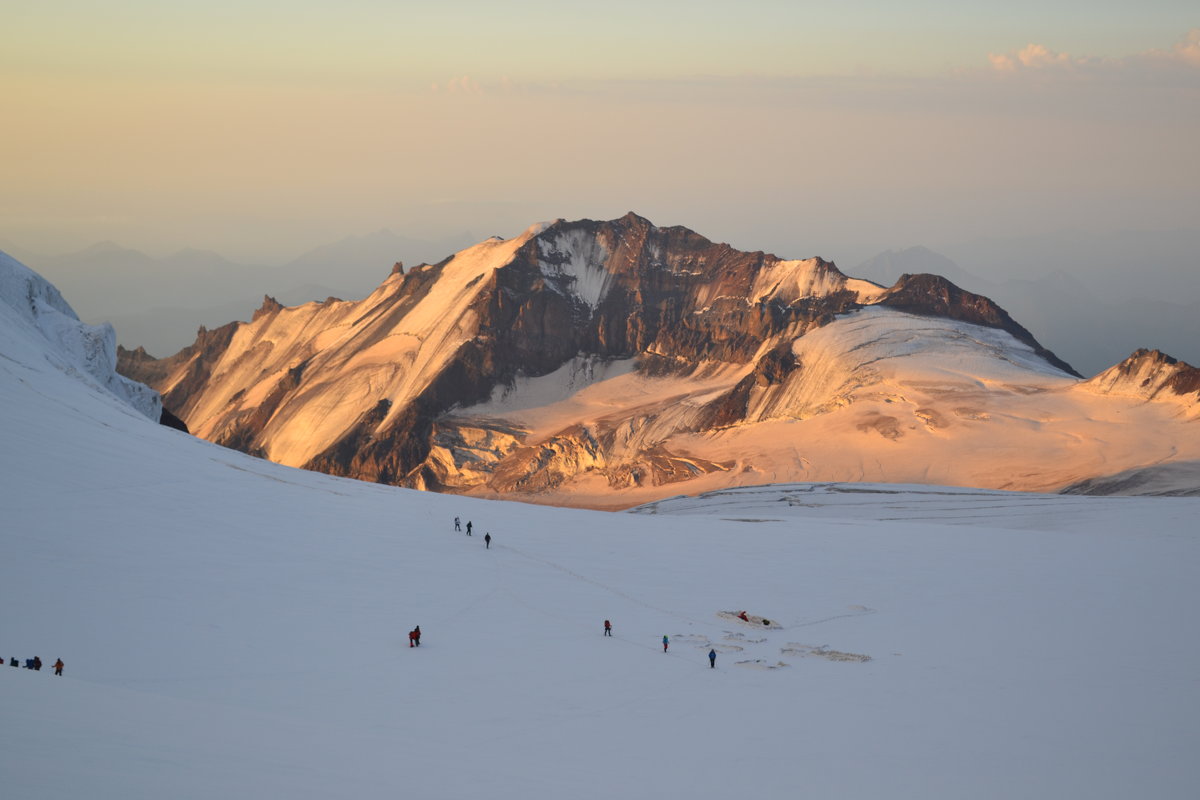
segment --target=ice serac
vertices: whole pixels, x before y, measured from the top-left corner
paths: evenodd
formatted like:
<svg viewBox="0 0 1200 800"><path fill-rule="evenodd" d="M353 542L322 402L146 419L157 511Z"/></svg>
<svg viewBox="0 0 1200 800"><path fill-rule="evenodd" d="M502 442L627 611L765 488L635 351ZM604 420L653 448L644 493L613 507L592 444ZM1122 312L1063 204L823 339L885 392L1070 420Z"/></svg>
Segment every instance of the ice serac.
<svg viewBox="0 0 1200 800"><path fill-rule="evenodd" d="M37 337L43 361L115 396L156 423L162 415L162 402L159 394L148 386L117 373L117 349L115 332L110 324L93 325L83 324L58 290L42 277L6 254L0 252L0 309L11 319L13 333Z"/></svg>
<svg viewBox="0 0 1200 800"><path fill-rule="evenodd" d="M1159 436L1097 450L1078 442L1081 430L1129 400L1075 391L1079 376L994 303L933 275L904 275L892 288L848 277L822 258L790 260L715 243L684 227L659 227L633 213L612 221L557 221L533 226L513 239L492 238L436 263L394 270L372 294L359 301L335 300L286 308L268 296L250 321L202 331L193 345L166 359L125 358L122 367L156 386L196 434L292 466L419 488L590 506L625 506L662 496L744 484L801 480L871 480L963 484L1001 488L1054 489L1097 474L1096 463L1132 465L1161 449ZM1157 426L1163 405L1137 411ZM1045 449L1045 463L1026 463Z"/></svg>

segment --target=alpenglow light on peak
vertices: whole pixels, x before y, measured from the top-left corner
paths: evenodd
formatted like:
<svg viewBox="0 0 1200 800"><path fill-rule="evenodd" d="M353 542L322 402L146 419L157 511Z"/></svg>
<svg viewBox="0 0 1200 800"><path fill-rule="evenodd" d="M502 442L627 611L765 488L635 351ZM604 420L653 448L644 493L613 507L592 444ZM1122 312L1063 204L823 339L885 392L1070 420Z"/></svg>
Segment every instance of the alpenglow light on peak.
<svg viewBox="0 0 1200 800"><path fill-rule="evenodd" d="M1122 396L1145 401L1157 401L1175 404L1187 415L1200 416L1200 369L1155 350L1139 349L1122 362L1093 377L1084 385L1088 390L1101 394Z"/></svg>
<svg viewBox="0 0 1200 800"><path fill-rule="evenodd" d="M658 227L633 213L612 221L562 220L536 225L510 240L494 237L437 262L395 272L367 298L287 307L267 301L251 321L202 332L195 344L166 359L123 364L133 376L153 381L196 435L290 465L411 487L593 506L623 506L671 494L753 483L837 479L951 483L1047 490L1074 481L1098 459L1136 459L1159 453L1154 435L1144 447L1121 445L1049 458L1046 468L1023 463L1039 446L1022 432L1037 427L1055 447L1077 435L1072 426L1126 401L1074 391L1080 377L991 301L930 275L903 275L892 288L849 277L823 259L790 260L715 243L684 227Z"/></svg>

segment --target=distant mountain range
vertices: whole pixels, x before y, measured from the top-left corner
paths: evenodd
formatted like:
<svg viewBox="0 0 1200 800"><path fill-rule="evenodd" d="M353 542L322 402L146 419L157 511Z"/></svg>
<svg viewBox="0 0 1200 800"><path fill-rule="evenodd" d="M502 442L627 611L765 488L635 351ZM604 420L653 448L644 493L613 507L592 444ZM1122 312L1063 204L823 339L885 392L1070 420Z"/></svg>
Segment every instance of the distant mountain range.
<svg viewBox="0 0 1200 800"><path fill-rule="evenodd" d="M492 238L435 263L396 269L362 301L327 300L289 307L268 296L250 320L202 330L194 343L167 359L122 349L119 370L162 391L165 402L199 436L289 465L404 486L560 504L611 507L732 486L797 481L867 481L945 484L1048 491L1150 465L1200 459L1200 385L1195 368L1145 349L1087 381L995 303L938 275L908 273L875 282L847 276L819 257L796 262L714 243L683 227L660 228L631 213L615 221L550 222L511 239ZM934 254L908 251L875 261L878 277ZM970 278L950 264L941 265L958 279Z"/></svg>
<svg viewBox="0 0 1200 800"><path fill-rule="evenodd" d="M41 256L7 244L0 248L40 273L70 297L82 319L93 323L110 322L118 332L119 342L129 347L141 346L153 353L169 354L193 341L199 326L215 327L235 319L246 319L258 300L267 292L292 305L334 296L357 300L370 292L398 261L412 263L439 258L473 242L468 235L432 242L405 237L386 229L371 234L354 236L315 249L283 265L271 266L237 263L209 250L186 249L164 257L154 257L107 241L77 252L55 256Z"/></svg>
<svg viewBox="0 0 1200 800"><path fill-rule="evenodd" d="M1065 234L948 244L939 253L924 247L884 251L848 272L889 286L904 272L940 274L964 289L993 298L1084 375L1095 374L1139 347L1155 348L1200 364L1200 232L1169 231L1156 233L1116 232L1103 235ZM75 253L46 257L0 240L0 249L39 271L71 297L84 321L113 323L120 343L130 349L140 346L159 357L191 344L199 327L216 328L231 320L245 320L266 293L288 306L326 298L359 299L369 294L397 261L410 265L436 261L476 242L469 234L430 242L383 230L322 246L279 267L238 263L210 251L187 249L159 259L112 243L101 243Z"/></svg>

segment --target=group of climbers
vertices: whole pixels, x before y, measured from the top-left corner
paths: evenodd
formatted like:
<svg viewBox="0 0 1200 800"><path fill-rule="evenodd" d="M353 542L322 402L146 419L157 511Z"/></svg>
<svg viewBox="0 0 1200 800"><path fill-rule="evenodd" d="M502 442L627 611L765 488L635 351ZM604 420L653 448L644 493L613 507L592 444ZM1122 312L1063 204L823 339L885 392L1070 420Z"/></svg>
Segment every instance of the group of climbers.
<svg viewBox="0 0 1200 800"><path fill-rule="evenodd" d="M418 625L409 635L410 647L420 646L420 629ZM610 620L606 619L603 624L603 636L612 637L612 625ZM460 517L455 516L453 520L454 530L459 533L463 530ZM715 668L716 653L715 649L711 649L708 655L711 668ZM663 653L667 653L669 645L669 637L665 634L662 638ZM467 536L472 536L473 521L467 520L465 532ZM489 532L484 535L485 548L489 550L492 538ZM744 620L748 619L745 611L738 615Z"/></svg>
<svg viewBox="0 0 1200 800"><path fill-rule="evenodd" d="M25 660L24 668L36 671L40 671L43 664L41 658L36 656ZM54 664L55 675L60 676L63 674L64 663L60 657ZM16 668L20 666L17 658L13 657L8 662L9 666ZM0 666L5 663L3 658L0 658Z"/></svg>
<svg viewBox="0 0 1200 800"><path fill-rule="evenodd" d="M611 621L606 619L604 622L604 635L612 637L612 628ZM664 654L668 651L670 641L668 635L664 634L661 640ZM710 663L710 668L715 668L716 653L715 648L710 650L708 656Z"/></svg>
<svg viewBox="0 0 1200 800"><path fill-rule="evenodd" d="M457 515L454 519L454 530L457 532L462 532L461 521ZM484 536L485 545L485 549L490 549L490 545L492 538L489 531ZM472 533L473 525L472 521L467 521L466 526L466 535L471 537Z"/></svg>

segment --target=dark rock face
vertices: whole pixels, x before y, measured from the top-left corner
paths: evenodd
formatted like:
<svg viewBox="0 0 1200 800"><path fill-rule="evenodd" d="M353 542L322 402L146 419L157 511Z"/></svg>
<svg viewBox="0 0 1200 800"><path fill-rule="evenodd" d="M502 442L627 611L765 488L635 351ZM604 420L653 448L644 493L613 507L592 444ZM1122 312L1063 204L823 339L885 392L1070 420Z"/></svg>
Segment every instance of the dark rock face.
<svg viewBox="0 0 1200 800"><path fill-rule="evenodd" d="M418 470L429 451L429 441L435 415L421 413L420 404L415 402L406 406L384 436L371 433L388 409L381 404L362 417L358 423L334 445L305 464L306 468L334 475L378 482L415 486L415 477L409 474ZM451 485L435 485L423 488L450 489Z"/></svg>
<svg viewBox="0 0 1200 800"><path fill-rule="evenodd" d="M331 440L293 465L348 477L446 491L486 490L508 494L545 492L587 472L601 475L613 488L665 485L733 467L670 450L653 427L658 408L635 412L611 421L575 422L537 438L503 420L463 418L455 411L483 402L520 379L549 375L580 356L603 362L636 358L636 372L645 376L695 380L722 368L747 367L746 375L703 405L673 415L669 433L710 431L744 421L751 399L804 369L791 352L792 340L868 303L1007 330L1064 372L1076 374L988 299L965 292L938 276L906 275L890 290L845 278L830 261L786 262L763 252L740 252L681 227L659 228L633 213L612 221L556 222L520 241L510 256L454 286L455 296L468 298L450 333L405 333L405 322L462 269L457 258L405 270L398 265L379 291L359 303L329 300L320 307L287 309L268 296L248 324L232 323L212 331L201 328L194 344L166 359L154 359L142 351L122 352L118 370L161 391L165 402L205 438L257 455L270 455L282 431L295 440L295 418L312 425L306 404L328 396L330 383L358 381L377 392L360 391L347 422ZM412 359L437 349L436 369L425 371L403 360L372 366L370 381L348 372L362 355L407 336L420 342ZM304 324L284 324L303 310ZM325 341L336 333L336 348Z"/></svg>
<svg viewBox="0 0 1200 800"><path fill-rule="evenodd" d="M1167 387L1177 395L1200 394L1200 369L1192 367L1184 362L1178 362L1166 356L1172 364L1178 363L1181 368L1167 381Z"/></svg>
<svg viewBox="0 0 1200 800"><path fill-rule="evenodd" d="M1142 379L1142 385L1151 389L1156 382L1160 388L1180 396L1200 393L1200 369L1179 361L1157 350L1140 349L1115 368L1124 375L1133 375L1149 366L1151 375Z"/></svg>
<svg viewBox="0 0 1200 800"><path fill-rule="evenodd" d="M185 423L164 406L160 420L160 424L186 433L190 433Z"/></svg>

